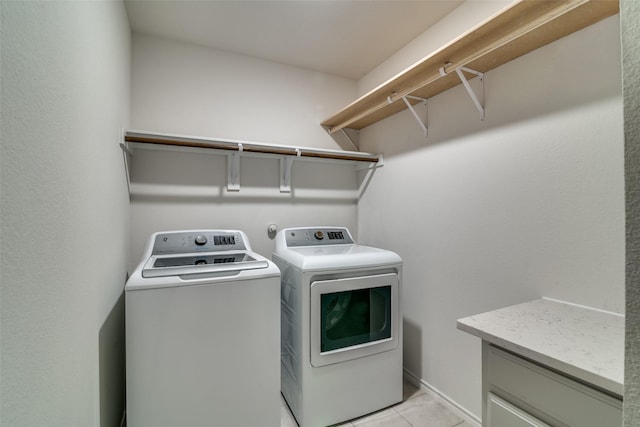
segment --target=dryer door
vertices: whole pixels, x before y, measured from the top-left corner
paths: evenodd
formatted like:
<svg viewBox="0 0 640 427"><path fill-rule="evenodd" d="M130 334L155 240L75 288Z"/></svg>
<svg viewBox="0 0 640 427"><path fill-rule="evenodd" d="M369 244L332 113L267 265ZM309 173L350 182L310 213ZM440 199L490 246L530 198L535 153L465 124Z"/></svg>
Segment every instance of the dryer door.
<svg viewBox="0 0 640 427"><path fill-rule="evenodd" d="M317 367L363 357L393 349L398 345L399 323L399 282L398 275L394 273L329 280L315 281L311 283L310 331L311 361L312 366Z"/></svg>

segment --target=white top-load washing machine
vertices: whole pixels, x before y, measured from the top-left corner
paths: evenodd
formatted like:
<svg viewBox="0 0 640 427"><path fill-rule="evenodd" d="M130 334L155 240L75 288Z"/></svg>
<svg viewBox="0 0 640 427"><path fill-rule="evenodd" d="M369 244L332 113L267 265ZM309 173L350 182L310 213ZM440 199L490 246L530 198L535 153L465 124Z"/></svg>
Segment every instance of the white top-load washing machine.
<svg viewBox="0 0 640 427"><path fill-rule="evenodd" d="M282 272L281 283L281 391L300 427L320 427L359 417L402 401L402 318L400 304L402 259L394 252L356 244L346 228L336 227L285 228L276 235L276 247L272 258Z"/></svg>
<svg viewBox="0 0 640 427"><path fill-rule="evenodd" d="M246 234L235 230L191 230L154 233L148 242L141 262L132 274L125 287L126 316L127 426L132 427L213 427L279 427L281 409L279 367L280 335L280 313L279 302L280 274L278 268L269 260L252 251Z"/></svg>

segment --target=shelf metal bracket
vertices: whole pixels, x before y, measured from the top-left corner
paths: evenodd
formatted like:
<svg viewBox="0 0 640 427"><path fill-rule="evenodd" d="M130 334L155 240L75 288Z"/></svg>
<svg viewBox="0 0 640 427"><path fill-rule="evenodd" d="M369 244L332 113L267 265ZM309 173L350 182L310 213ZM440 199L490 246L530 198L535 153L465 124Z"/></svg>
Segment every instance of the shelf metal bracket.
<svg viewBox="0 0 640 427"><path fill-rule="evenodd" d="M341 133L356 151L359 151L359 130L355 129L347 128L343 128L339 130Z"/></svg>
<svg viewBox="0 0 640 427"><path fill-rule="evenodd" d="M131 150L128 146L127 143L119 143L120 146L123 151L124 152L130 156L133 156L133 152Z"/></svg>
<svg viewBox="0 0 640 427"><path fill-rule="evenodd" d="M234 152L228 155L227 160L227 191L240 191L240 155L243 151L243 147L240 142L238 145L238 152Z"/></svg>
<svg viewBox="0 0 640 427"><path fill-rule="evenodd" d="M335 134L330 131L331 127L324 125L322 126L329 135L333 137L338 144L342 146L341 141L346 140L351 147L356 151L360 151L359 146L359 135L360 131L357 129L347 128L343 128L339 129L339 134L344 138L339 141L336 137Z"/></svg>
<svg viewBox="0 0 640 427"><path fill-rule="evenodd" d="M127 187L129 195L131 194L131 188L130 165L130 157L133 157L133 152L130 148L128 143L125 139L125 131L126 130L122 129L120 138L122 142L119 143L120 146L123 152L123 156L125 172L126 175Z"/></svg>
<svg viewBox="0 0 640 427"><path fill-rule="evenodd" d="M294 157L290 156L280 158L280 193L291 193L291 173ZM300 157L301 153L299 149L296 149L296 156Z"/></svg>
<svg viewBox="0 0 640 427"><path fill-rule="evenodd" d="M376 156L378 156L378 160L376 163L372 163L367 165L356 167L356 170L359 171L368 170L372 170L380 168L384 166L384 158L382 153L381 153Z"/></svg>
<svg viewBox="0 0 640 427"><path fill-rule="evenodd" d="M463 72L467 72L478 76L482 85L482 97L484 103L484 73L461 66L456 68L456 72L468 93L472 101L480 113L481 116L480 120L484 121L485 116L485 112L483 104L479 100L477 96L471 87L468 81ZM441 71L442 74L442 68Z"/></svg>
<svg viewBox="0 0 640 427"><path fill-rule="evenodd" d="M422 129L423 129L425 138L429 137L428 136L428 108L427 99L408 95L402 96L402 98L406 105L413 115ZM420 117L415 109L408 99L419 100L424 104L426 112L425 113L425 117L424 122Z"/></svg>

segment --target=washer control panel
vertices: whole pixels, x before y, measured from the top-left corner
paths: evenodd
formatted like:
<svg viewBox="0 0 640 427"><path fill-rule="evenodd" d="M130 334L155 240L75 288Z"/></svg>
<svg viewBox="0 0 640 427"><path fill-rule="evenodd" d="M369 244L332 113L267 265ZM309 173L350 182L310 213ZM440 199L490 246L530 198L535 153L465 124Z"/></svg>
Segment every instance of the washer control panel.
<svg viewBox="0 0 640 427"><path fill-rule="evenodd" d="M192 231L160 233L155 238L152 255L158 255L188 253L197 252L210 252L236 250L247 250L242 234L236 231L227 231L195 230Z"/></svg>
<svg viewBox="0 0 640 427"><path fill-rule="evenodd" d="M288 247L309 246L336 245L343 244L355 244L347 228L323 227L316 227L314 228L305 228L291 229L287 230L285 238Z"/></svg>

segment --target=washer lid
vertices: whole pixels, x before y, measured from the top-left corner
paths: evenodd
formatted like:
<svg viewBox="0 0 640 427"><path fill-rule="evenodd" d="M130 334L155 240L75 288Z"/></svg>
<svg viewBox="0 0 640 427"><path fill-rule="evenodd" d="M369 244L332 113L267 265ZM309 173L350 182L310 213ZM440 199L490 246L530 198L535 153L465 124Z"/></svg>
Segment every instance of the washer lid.
<svg viewBox="0 0 640 427"><path fill-rule="evenodd" d="M383 266L402 263L402 259L394 252L382 249L357 244L355 245L345 245L289 248L281 248L275 254L291 264L296 266L304 271L316 270L358 268Z"/></svg>
<svg viewBox="0 0 640 427"><path fill-rule="evenodd" d="M194 274L213 273L244 270L267 268L269 263L265 260L259 260L253 257L246 252L205 252L201 253L195 253L175 255L155 255L151 256L142 269L142 277L146 278L190 275Z"/></svg>

